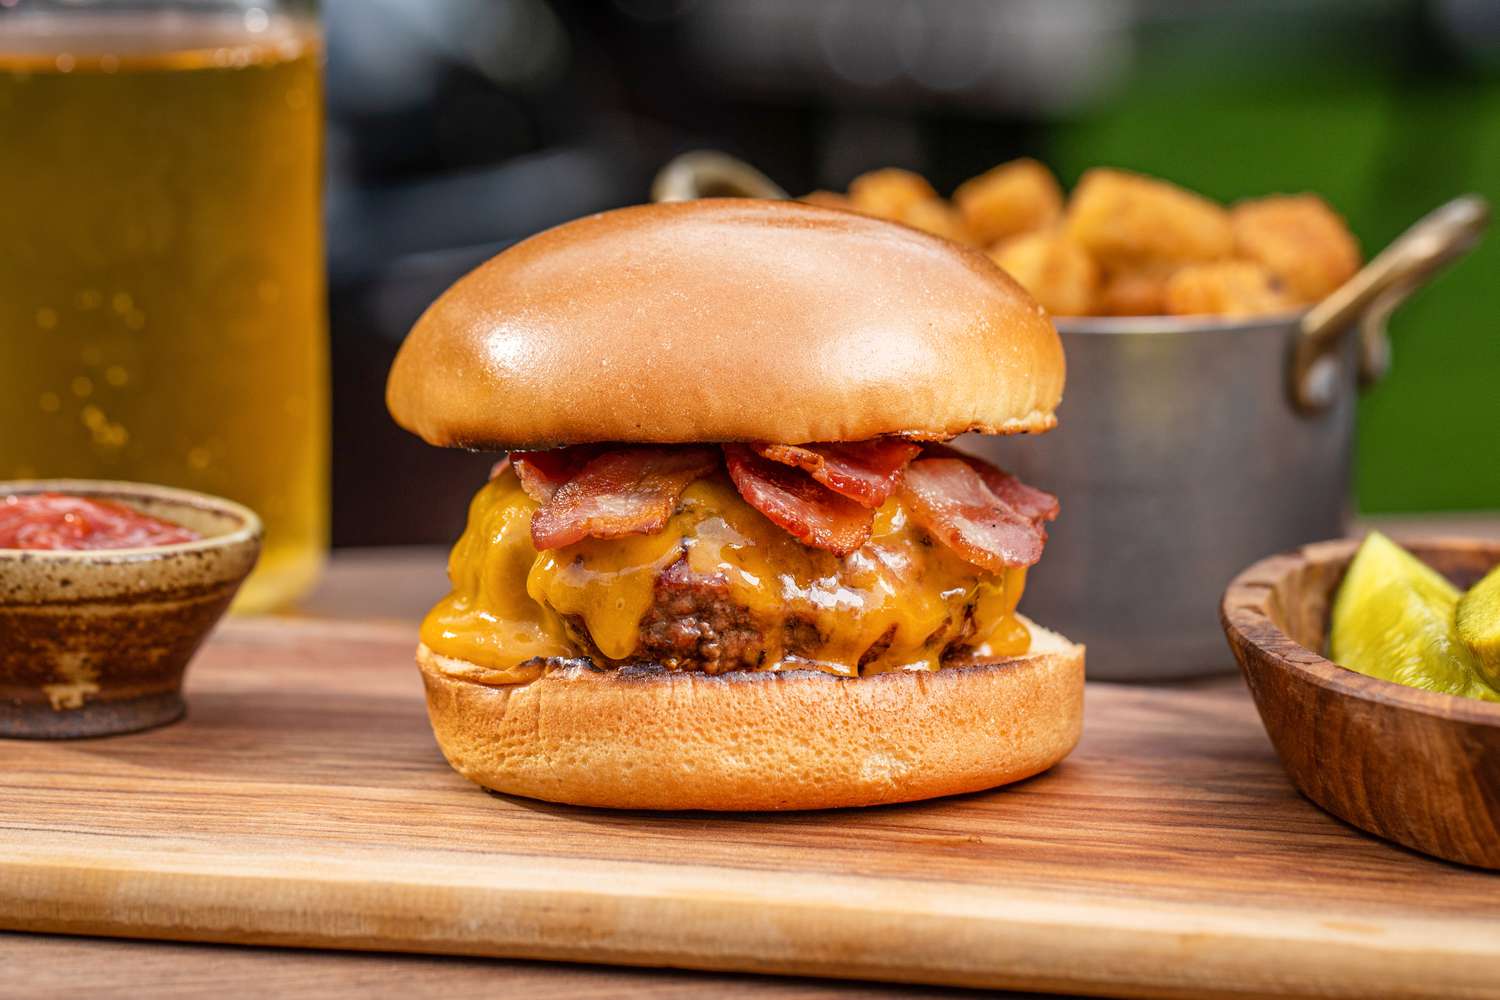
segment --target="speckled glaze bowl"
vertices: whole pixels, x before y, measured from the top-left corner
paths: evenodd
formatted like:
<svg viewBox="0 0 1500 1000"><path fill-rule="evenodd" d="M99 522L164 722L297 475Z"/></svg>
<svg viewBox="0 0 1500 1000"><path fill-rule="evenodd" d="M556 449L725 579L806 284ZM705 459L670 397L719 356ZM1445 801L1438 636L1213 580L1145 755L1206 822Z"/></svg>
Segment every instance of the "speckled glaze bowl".
<svg viewBox="0 0 1500 1000"><path fill-rule="evenodd" d="M132 732L176 721L186 711L181 691L186 666L222 615L259 556L262 530L258 516L239 504L195 492L145 484L83 480L28 480L0 483L0 496L50 491L118 502L150 515L174 521L203 535L198 541L155 547L84 551L38 551L0 549L0 737L69 738Z"/></svg>

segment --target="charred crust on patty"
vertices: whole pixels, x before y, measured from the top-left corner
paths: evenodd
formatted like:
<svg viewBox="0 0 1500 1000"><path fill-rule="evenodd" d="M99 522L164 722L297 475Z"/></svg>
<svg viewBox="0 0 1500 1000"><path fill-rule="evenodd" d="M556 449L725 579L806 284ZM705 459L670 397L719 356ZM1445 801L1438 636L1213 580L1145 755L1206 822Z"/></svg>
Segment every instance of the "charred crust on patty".
<svg viewBox="0 0 1500 1000"><path fill-rule="evenodd" d="M636 660L662 663L670 669L692 670L710 674L758 668L766 658L765 630L748 609L733 601L728 581L722 576L693 573L685 554L667 567L655 580L653 602L640 622L640 643Z"/></svg>
<svg viewBox="0 0 1500 1000"><path fill-rule="evenodd" d="M617 665L601 666L600 662L588 656L570 657L533 657L519 665L528 668L541 668L545 674L576 672L603 679L617 680L622 683L648 683L687 673L658 662L632 661ZM899 683L901 679L914 675L936 677L937 673L926 671L889 671L860 677L840 675L812 667L774 670L735 670L718 673L692 672L699 683L782 683L802 680L846 684L854 681ZM943 674L953 671L969 674L1007 670L1026 663L1030 656L1024 655L980 661L966 660L961 657L951 664L945 664Z"/></svg>

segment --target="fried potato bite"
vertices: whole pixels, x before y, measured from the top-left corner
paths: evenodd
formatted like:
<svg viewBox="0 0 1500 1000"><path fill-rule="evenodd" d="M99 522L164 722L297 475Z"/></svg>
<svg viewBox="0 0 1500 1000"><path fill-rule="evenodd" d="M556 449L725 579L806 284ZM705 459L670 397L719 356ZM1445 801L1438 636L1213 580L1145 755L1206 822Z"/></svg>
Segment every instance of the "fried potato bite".
<svg viewBox="0 0 1500 1000"><path fill-rule="evenodd" d="M1056 179L1048 168L1034 159L1022 158L1002 164L961 184L954 193L953 200L968 231L979 244L988 246L1022 233L1048 228L1056 224L1062 213L1063 193Z"/></svg>
<svg viewBox="0 0 1500 1000"><path fill-rule="evenodd" d="M1234 244L1227 210L1211 200L1164 181L1115 169L1097 168L1086 172L1074 191L1066 213L1065 230L1107 269L1113 271L1222 259L1230 256Z"/></svg>
<svg viewBox="0 0 1500 1000"><path fill-rule="evenodd" d="M961 243L971 243L972 239L956 210L947 201L940 199L926 201L914 202L907 207L899 221L918 229Z"/></svg>
<svg viewBox="0 0 1500 1000"><path fill-rule="evenodd" d="M849 197L853 210L895 221L959 242L971 242L971 238L956 210L920 175L895 167L865 173L851 182Z"/></svg>
<svg viewBox="0 0 1500 1000"><path fill-rule="evenodd" d="M913 204L940 200L940 196L925 178L914 172L898 168L886 168L865 173L855 178L849 185L849 197L856 210L875 216L899 221Z"/></svg>
<svg viewBox="0 0 1500 1000"><path fill-rule="evenodd" d="M1055 229L1019 234L996 245L989 252L991 259L1014 278L1050 313L1057 316L1082 316L1094 313L1100 285L1099 268L1085 251L1067 236Z"/></svg>
<svg viewBox="0 0 1500 1000"><path fill-rule="evenodd" d="M1311 304L1326 296L1356 272L1362 260L1359 245L1341 217L1322 199L1314 194L1278 195L1241 202L1231 209L1231 220L1237 255L1260 262L1281 281L1289 295L1298 303Z"/></svg>
<svg viewBox="0 0 1500 1000"><path fill-rule="evenodd" d="M1165 313L1165 291L1174 269L1166 264L1147 267L1112 271L1104 274L1096 301L1095 314L1109 316L1161 315Z"/></svg>
<svg viewBox="0 0 1500 1000"><path fill-rule="evenodd" d="M1165 311L1172 315L1215 315L1229 317L1245 317L1283 313L1296 307L1273 272L1253 261L1232 260L1186 266L1177 270L1166 284L1164 294Z"/></svg>
<svg viewBox="0 0 1500 1000"><path fill-rule="evenodd" d="M855 210L852 200L847 195L825 190L816 190L803 195L799 200L804 203L846 210Z"/></svg>

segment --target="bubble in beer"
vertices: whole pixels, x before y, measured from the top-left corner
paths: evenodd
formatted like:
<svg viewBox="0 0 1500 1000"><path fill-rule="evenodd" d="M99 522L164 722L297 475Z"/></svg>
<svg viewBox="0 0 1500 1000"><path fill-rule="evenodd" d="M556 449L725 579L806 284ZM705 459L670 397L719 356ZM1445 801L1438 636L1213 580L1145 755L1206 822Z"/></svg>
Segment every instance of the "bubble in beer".
<svg viewBox="0 0 1500 1000"><path fill-rule="evenodd" d="M107 422L93 430L93 439L95 444L104 449L117 449L123 447L129 441L129 433L123 425L113 422Z"/></svg>

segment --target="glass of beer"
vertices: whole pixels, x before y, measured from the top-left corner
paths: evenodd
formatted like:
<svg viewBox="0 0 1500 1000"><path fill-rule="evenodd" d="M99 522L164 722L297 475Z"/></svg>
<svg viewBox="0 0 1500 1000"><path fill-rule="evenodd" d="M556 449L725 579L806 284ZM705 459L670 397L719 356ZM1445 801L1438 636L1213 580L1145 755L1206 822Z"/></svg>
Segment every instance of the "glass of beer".
<svg viewBox="0 0 1500 1000"><path fill-rule="evenodd" d="M311 3L213 0L146 2L91 0L0 0L0 479L74 477L133 480L182 486L236 499L258 511L267 529L263 555L237 606L258 611L286 603L310 586L319 571L327 543L328 389L324 262L321 229L321 44Z"/></svg>

